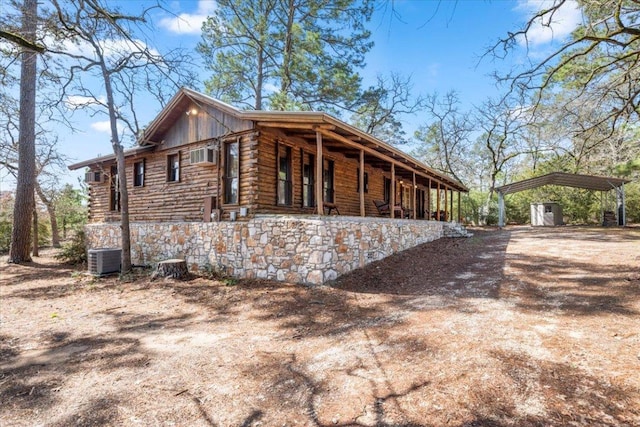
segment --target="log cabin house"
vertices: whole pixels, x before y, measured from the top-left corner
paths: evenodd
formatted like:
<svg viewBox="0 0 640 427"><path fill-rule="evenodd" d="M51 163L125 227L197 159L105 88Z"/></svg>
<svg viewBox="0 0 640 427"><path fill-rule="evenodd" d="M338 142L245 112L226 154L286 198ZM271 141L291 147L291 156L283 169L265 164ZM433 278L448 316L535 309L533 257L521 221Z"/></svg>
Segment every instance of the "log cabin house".
<svg viewBox="0 0 640 427"><path fill-rule="evenodd" d="M125 152L131 221L154 222L207 222L219 220L242 220L260 214L372 216L398 218L452 220L460 217L460 193L468 191L461 183L432 169L394 147L327 114L317 112L243 111L193 90L182 88L140 135L138 146ZM119 222L119 196L115 156L109 155L88 160L69 166L71 170L87 168L86 180L89 184L89 223Z"/></svg>

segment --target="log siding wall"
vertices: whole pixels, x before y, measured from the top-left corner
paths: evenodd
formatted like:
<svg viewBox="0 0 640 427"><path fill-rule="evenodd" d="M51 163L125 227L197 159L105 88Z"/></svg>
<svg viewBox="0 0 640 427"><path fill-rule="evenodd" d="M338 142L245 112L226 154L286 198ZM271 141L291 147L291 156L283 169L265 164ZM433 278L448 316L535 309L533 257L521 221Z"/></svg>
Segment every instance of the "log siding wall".
<svg viewBox="0 0 640 427"><path fill-rule="evenodd" d="M131 221L157 221L164 222L187 221L203 221L206 198L216 197L220 218L228 220L232 211L238 215L241 207L247 208L249 218L256 214L315 214L315 207L303 207L303 156L308 155L314 156L313 170L315 171L316 145L299 140L292 140L266 129L256 130L177 145L174 141L182 135L186 139L202 135L189 130L186 124L190 118L186 116L168 134L168 138L153 151L126 158L126 170L129 195L129 208ZM358 178L359 158L352 158L324 147L323 157L334 161L334 201L341 215L360 216L360 198L358 190ZM224 183L221 176L224 170L223 145L218 145L217 165L190 164L190 151L199 148L239 140L239 163L240 171L238 204L224 204ZM109 211L109 170L112 163L104 163L99 167L106 173L104 182L90 184L90 223L120 221L119 212ZM373 200L384 200L384 178L391 178L391 173L366 163L369 154L365 154L365 171L368 175L368 190L364 195L366 216L380 216ZM292 202L289 206L279 205L277 199L278 145L291 148ZM180 179L176 182L168 182L168 155L178 154L180 158ZM145 166L143 186L134 186L134 164L143 161ZM396 176L396 203L400 203L402 189ZM323 184L315 181L314 172L314 186ZM418 189L428 190L419 184Z"/></svg>

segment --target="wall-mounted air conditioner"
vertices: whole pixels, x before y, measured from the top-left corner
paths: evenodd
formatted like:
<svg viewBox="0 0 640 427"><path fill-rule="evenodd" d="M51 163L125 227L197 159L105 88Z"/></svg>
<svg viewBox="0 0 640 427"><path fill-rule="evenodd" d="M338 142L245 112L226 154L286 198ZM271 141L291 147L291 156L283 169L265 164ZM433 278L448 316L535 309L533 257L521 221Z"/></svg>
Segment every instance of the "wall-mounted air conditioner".
<svg viewBox="0 0 640 427"><path fill-rule="evenodd" d="M121 249L117 248L98 248L88 250L88 261L89 273L96 275L101 275L120 271L121 263Z"/></svg>
<svg viewBox="0 0 640 427"><path fill-rule="evenodd" d="M190 164L209 165L215 165L217 162L217 153L214 148L208 147L201 147L203 148L195 149L190 151Z"/></svg>
<svg viewBox="0 0 640 427"><path fill-rule="evenodd" d="M100 171L90 171L86 173L85 174L85 182L88 183L100 183L104 182L104 174Z"/></svg>

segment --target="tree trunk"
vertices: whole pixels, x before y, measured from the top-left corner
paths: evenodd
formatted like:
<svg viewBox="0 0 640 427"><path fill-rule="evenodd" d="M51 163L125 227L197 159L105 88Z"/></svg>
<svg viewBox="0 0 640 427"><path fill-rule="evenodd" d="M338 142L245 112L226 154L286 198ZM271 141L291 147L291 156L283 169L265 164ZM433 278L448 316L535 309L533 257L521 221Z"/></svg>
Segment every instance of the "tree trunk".
<svg viewBox="0 0 640 427"><path fill-rule="evenodd" d="M121 230L122 252L122 264L121 269L122 273L130 272L132 268L130 244L130 222L128 204L128 193L126 175L125 160L124 151L122 145L114 145L114 151L116 151L116 157L117 161L120 197L121 209Z"/></svg>
<svg viewBox="0 0 640 427"><path fill-rule="evenodd" d="M132 265L131 260L130 237L130 224L129 217L128 194L124 150L119 140L117 125L117 118L116 107L114 101L110 74L106 66L106 59L100 57L102 73L105 85L105 89L110 121L111 141L116 160L118 175L120 198L121 220L121 240L122 246L121 273L127 273L131 271Z"/></svg>
<svg viewBox="0 0 640 427"><path fill-rule="evenodd" d="M187 265L185 260L179 259L169 259L158 263L156 272L154 272L151 279L154 280L159 277L171 277L175 279L184 279L188 278L188 270Z"/></svg>
<svg viewBox="0 0 640 427"><path fill-rule="evenodd" d="M36 192L40 199L45 206L47 210L49 217L51 226L52 236L52 245L55 249L60 247L60 237L57 222L56 212L54 203L49 199L43 191L38 182L36 180L35 185Z"/></svg>
<svg viewBox="0 0 640 427"><path fill-rule="evenodd" d="M35 202L35 194L34 196L34 206L32 218L33 220L33 239L32 256L37 257L39 256L39 240L38 225L38 221L37 206Z"/></svg>
<svg viewBox="0 0 640 427"><path fill-rule="evenodd" d="M20 263L31 261L30 251L31 247L30 231L31 227L31 216L34 209L34 188L36 167L35 162L35 128L36 72L37 56L36 52L24 48L21 57L19 132L18 169L12 231L9 256L9 262ZM22 22L22 31L26 41L35 42L37 8L37 0L24 0Z"/></svg>
<svg viewBox="0 0 640 427"><path fill-rule="evenodd" d="M293 52L293 29L295 10L294 0L288 0L288 10L287 23L285 29L285 40L284 51L282 57L281 80L281 86L280 88L281 94L286 100L288 97L291 85L291 71ZM277 109L286 110L286 106L282 105Z"/></svg>

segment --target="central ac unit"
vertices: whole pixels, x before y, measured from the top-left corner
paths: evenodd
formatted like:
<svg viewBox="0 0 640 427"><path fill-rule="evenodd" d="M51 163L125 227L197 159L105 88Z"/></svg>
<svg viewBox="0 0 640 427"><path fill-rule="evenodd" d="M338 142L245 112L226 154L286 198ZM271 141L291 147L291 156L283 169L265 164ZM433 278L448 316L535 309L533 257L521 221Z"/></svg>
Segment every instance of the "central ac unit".
<svg viewBox="0 0 640 427"><path fill-rule="evenodd" d="M96 275L101 275L120 271L121 263L121 249L117 248L99 248L97 249L90 249L88 252L88 261L89 273Z"/></svg>
<svg viewBox="0 0 640 427"><path fill-rule="evenodd" d="M207 147L201 147L203 148L195 149L190 151L190 164L211 165L215 165L217 162L217 154L213 148Z"/></svg>

